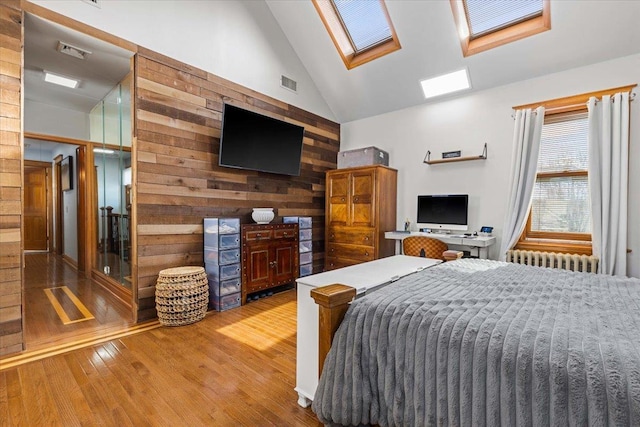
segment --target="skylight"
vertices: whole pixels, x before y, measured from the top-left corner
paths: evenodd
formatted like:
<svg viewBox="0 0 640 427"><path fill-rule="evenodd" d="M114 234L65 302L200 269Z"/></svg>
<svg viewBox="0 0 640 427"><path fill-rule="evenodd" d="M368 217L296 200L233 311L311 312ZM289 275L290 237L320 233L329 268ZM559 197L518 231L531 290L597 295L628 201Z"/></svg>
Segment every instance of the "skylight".
<svg viewBox="0 0 640 427"><path fill-rule="evenodd" d="M392 37L390 26L380 2L368 0L332 0L332 1L353 44L355 52L359 52L389 39Z"/></svg>
<svg viewBox="0 0 640 427"><path fill-rule="evenodd" d="M512 42L546 31L551 28L550 17L550 0L450 0L454 19L460 35L463 55L468 56Z"/></svg>
<svg viewBox="0 0 640 427"><path fill-rule="evenodd" d="M542 0L511 0L507 1L501 0L464 0L466 14L469 26L471 37L476 37L489 32L498 30L537 16L542 15L543 4Z"/></svg>
<svg viewBox="0 0 640 427"><path fill-rule="evenodd" d="M401 48L387 10L383 0L311 0L346 66L350 69L385 55Z"/></svg>

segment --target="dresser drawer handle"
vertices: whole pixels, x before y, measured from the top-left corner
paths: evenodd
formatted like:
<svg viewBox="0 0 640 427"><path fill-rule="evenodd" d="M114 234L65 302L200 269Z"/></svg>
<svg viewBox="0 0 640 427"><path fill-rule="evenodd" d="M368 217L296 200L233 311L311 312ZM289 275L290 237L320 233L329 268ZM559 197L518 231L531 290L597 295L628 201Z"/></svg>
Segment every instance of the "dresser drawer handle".
<svg viewBox="0 0 640 427"><path fill-rule="evenodd" d="M369 254L367 250L365 253L365 256L369 256Z"/></svg>
<svg viewBox="0 0 640 427"><path fill-rule="evenodd" d="M345 200L344 196L342 199L341 197L341 202L344 202Z"/></svg>
<svg viewBox="0 0 640 427"><path fill-rule="evenodd" d="M332 233L330 236L331 239L334 239L335 237L334 233L333 235Z"/></svg>
<svg viewBox="0 0 640 427"><path fill-rule="evenodd" d="M367 241L369 240L369 236L365 236L364 240Z"/></svg>
<svg viewBox="0 0 640 427"><path fill-rule="evenodd" d="M358 197L354 197L354 201L357 202L358 201Z"/></svg>
<svg viewBox="0 0 640 427"><path fill-rule="evenodd" d="M257 233L256 235L257 237L261 237L261 233Z"/></svg>

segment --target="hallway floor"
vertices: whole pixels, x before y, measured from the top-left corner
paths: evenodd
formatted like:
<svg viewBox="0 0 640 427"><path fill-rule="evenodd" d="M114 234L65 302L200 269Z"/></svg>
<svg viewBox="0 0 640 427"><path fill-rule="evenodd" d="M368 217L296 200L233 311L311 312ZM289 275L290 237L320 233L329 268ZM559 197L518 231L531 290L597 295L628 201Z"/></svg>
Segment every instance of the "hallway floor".
<svg viewBox="0 0 640 427"><path fill-rule="evenodd" d="M112 331L125 329L132 324L132 311L112 295L97 284L85 278L59 256L51 253L28 253L24 255L26 265L24 278L25 296L25 334L26 350L29 351L68 343Z"/></svg>

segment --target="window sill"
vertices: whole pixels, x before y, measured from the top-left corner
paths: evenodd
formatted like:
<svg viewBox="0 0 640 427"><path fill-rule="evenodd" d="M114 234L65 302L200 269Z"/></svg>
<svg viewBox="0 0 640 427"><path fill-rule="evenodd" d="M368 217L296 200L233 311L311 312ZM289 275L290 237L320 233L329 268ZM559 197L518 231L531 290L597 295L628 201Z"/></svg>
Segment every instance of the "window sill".
<svg viewBox="0 0 640 427"><path fill-rule="evenodd" d="M553 252L577 254L592 255L592 247L591 242L565 241L558 240L532 239L520 240L515 246L514 249L523 250L527 250L545 252Z"/></svg>

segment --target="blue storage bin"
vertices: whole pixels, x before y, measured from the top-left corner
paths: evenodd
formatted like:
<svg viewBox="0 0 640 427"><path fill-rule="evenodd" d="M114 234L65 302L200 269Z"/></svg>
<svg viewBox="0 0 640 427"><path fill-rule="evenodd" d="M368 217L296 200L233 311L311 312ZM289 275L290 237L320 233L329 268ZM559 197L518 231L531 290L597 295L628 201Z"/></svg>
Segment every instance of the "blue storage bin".
<svg viewBox="0 0 640 427"><path fill-rule="evenodd" d="M283 217L283 223L298 223L300 229L303 229L312 228L312 217L285 216L287 217Z"/></svg>
<svg viewBox="0 0 640 427"><path fill-rule="evenodd" d="M300 229L299 232L299 239L300 241L307 240L311 240L312 238L312 229Z"/></svg>
<svg viewBox="0 0 640 427"><path fill-rule="evenodd" d="M307 252L303 253L300 253L299 258L299 265L311 263L313 260L313 253L311 252Z"/></svg>
<svg viewBox="0 0 640 427"><path fill-rule="evenodd" d="M310 275L313 273L313 265L311 264L302 264L304 265L300 265L300 277L302 277Z"/></svg>
<svg viewBox="0 0 640 427"><path fill-rule="evenodd" d="M222 296L234 293L238 293L241 292L241 282L240 278L229 279L231 280L218 281L209 281L209 288L210 294L217 296Z"/></svg>
<svg viewBox="0 0 640 427"><path fill-rule="evenodd" d="M205 263L205 269L209 280L220 281L240 277L240 264L221 265Z"/></svg>
<svg viewBox="0 0 640 427"><path fill-rule="evenodd" d="M218 311L224 311L241 306L241 293L236 293L223 296L210 295L210 303L211 307Z"/></svg>
<svg viewBox="0 0 640 427"><path fill-rule="evenodd" d="M300 253L305 252L310 252L312 249L312 241L308 240L310 241L300 241L299 244L299 251Z"/></svg>
<svg viewBox="0 0 640 427"><path fill-rule="evenodd" d="M236 263L240 262L240 249L216 250L212 248L206 247L204 249L204 259L205 263L224 265L229 264Z"/></svg>

